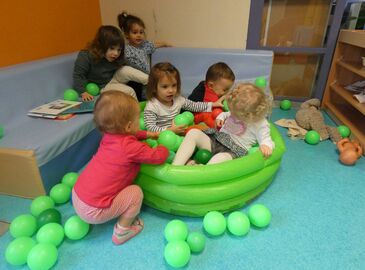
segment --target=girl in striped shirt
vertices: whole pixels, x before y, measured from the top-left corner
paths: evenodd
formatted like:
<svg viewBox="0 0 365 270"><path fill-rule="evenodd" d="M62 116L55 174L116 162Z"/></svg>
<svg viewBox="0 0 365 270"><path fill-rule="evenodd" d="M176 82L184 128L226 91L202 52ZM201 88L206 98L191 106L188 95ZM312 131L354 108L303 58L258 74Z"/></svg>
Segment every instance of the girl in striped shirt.
<svg viewBox="0 0 365 270"><path fill-rule="evenodd" d="M155 132L160 132L167 129L179 134L184 134L185 130L188 127L184 125L175 125L173 119L179 114L182 109L194 112L211 112L213 107L223 107L221 99L215 102L194 102L181 96L181 82L179 72L173 65L167 62L157 64L152 67L147 87L147 103L144 112L144 120L147 130Z"/></svg>

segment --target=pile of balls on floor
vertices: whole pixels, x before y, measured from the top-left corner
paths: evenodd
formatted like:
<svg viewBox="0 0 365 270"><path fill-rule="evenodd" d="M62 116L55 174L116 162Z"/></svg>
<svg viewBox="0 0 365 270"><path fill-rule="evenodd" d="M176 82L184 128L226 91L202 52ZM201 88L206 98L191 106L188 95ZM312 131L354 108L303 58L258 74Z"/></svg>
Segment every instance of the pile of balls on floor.
<svg viewBox="0 0 365 270"><path fill-rule="evenodd" d="M31 214L24 214L17 217L11 222L9 229L10 233L15 239L9 243L5 251L5 257L7 262L12 265L17 266L27 264L31 270L45 270L49 269L56 263L58 256L58 252L57 248L63 241L65 236L72 240L78 240L83 238L89 232L89 225L83 221L76 215L72 216L65 222L64 226L61 225L61 214L54 206L64 204L70 200L72 188L78 177L78 173L70 172L63 176L61 183L54 185L50 191L49 196L40 196L34 199L31 204L30 209ZM36 233L36 241L31 237Z"/></svg>
<svg viewBox="0 0 365 270"><path fill-rule="evenodd" d="M248 212L248 215L240 211L235 211L228 215L227 220L222 213L215 211L208 212L204 217L203 222L203 227L206 233L211 236L218 236L223 234L227 229L232 234L236 236L244 236L248 234L251 224L258 228L265 228L270 224L271 218L271 214L268 208L261 204L256 204L251 206ZM174 219L167 224L164 231L165 238L167 241L164 251L164 258L169 265L176 268L184 267L189 261L192 253L199 253L203 251L205 247L205 237L203 233L199 232L189 232L187 226L182 220Z"/></svg>

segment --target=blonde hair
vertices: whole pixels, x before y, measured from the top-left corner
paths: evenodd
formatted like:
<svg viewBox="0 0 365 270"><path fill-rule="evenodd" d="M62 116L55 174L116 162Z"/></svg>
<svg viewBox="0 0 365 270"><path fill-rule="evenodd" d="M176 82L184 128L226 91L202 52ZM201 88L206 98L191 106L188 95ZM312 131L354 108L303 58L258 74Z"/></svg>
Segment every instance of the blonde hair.
<svg viewBox="0 0 365 270"><path fill-rule="evenodd" d="M268 99L261 89L254 85L250 83L241 83L236 86L227 96L227 103L232 115L238 119L245 122L251 123L256 122L262 119L267 115L271 108L271 105Z"/></svg>
<svg viewBox="0 0 365 270"><path fill-rule="evenodd" d="M166 62L162 62L154 65L151 70L148 81L147 89L146 93L148 101L149 100L153 99L151 98L157 97L157 88L159 80L165 76L169 79L171 80L172 78L176 79L177 89L176 95L180 95L181 91L181 81L179 71L170 63Z"/></svg>
<svg viewBox="0 0 365 270"><path fill-rule="evenodd" d="M96 126L101 132L105 132L115 134L122 134L126 132L125 129L126 125L135 118L139 116L140 108L138 102L131 96L119 91L115 90L110 90L102 93L98 99L95 104L94 111L94 119Z"/></svg>

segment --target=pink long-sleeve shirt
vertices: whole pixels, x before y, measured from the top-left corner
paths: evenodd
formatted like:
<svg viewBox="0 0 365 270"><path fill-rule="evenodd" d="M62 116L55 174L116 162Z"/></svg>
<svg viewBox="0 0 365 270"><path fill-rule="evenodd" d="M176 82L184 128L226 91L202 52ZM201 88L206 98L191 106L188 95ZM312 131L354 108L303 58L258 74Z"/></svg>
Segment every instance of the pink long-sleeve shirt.
<svg viewBox="0 0 365 270"><path fill-rule="evenodd" d="M157 164L163 164L169 155L168 149L163 146L159 146L155 148L151 148L145 143L138 141L138 139L146 139L147 135L147 131L139 131L136 136L130 135L111 134L105 133L100 143L98 150L82 173L80 175L74 187L74 189L80 199L85 203L91 206L99 208L106 208L110 206L115 196L128 185L132 184L140 169L140 163Z"/></svg>

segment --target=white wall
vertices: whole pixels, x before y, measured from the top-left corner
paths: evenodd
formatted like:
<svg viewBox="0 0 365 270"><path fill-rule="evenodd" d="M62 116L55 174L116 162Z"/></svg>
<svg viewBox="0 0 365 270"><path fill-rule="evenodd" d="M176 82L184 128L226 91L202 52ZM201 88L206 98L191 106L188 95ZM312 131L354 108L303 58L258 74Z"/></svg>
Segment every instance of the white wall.
<svg viewBox="0 0 365 270"><path fill-rule="evenodd" d="M99 0L100 4L102 23L107 24L117 25L117 16L122 10L126 10L130 14L138 16L145 22L147 30L147 39L155 41L161 40L167 41L178 47L224 48L235 48L242 49L246 48L247 33L249 17L250 0L154 0Z"/></svg>

